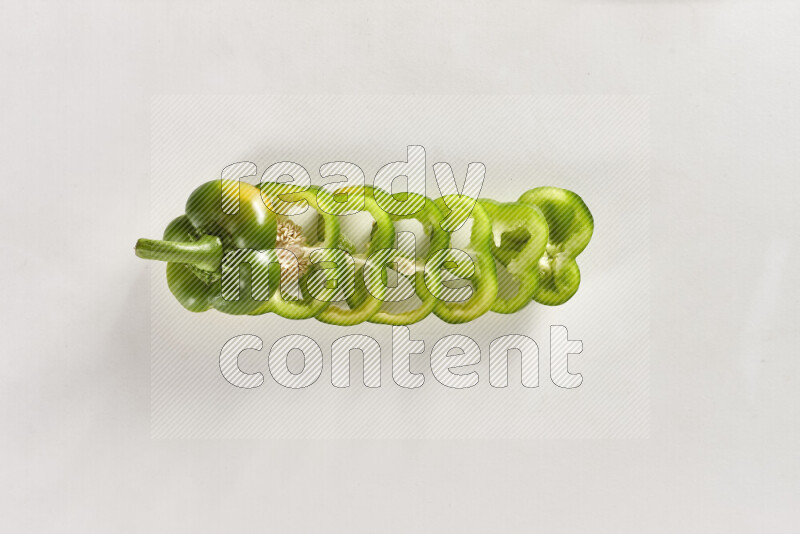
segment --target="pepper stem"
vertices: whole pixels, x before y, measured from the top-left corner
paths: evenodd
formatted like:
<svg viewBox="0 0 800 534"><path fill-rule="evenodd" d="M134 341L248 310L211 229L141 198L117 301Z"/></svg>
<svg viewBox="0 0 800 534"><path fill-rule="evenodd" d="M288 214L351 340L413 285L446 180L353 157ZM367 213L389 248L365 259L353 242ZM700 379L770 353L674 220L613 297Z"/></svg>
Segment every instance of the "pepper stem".
<svg viewBox="0 0 800 534"><path fill-rule="evenodd" d="M219 270L223 255L222 243L218 237L207 235L194 242L183 242L143 239L139 239L135 247L135 253L139 258L162 261L182 263L192 265L203 271L214 272Z"/></svg>

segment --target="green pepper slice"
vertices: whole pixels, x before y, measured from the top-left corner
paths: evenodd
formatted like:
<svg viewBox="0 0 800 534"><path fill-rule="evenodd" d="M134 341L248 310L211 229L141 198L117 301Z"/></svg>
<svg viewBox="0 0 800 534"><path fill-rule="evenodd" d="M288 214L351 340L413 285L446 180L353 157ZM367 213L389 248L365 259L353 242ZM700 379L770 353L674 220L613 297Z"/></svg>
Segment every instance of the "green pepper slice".
<svg viewBox="0 0 800 534"><path fill-rule="evenodd" d="M454 242L451 234L451 248L437 251L426 265L425 280L430 291L438 297L439 291L444 285L440 277L441 269L449 269L452 273L469 280L474 288L470 297L464 301L454 302L439 299L434 308L434 313L442 320L449 323L463 323L475 319L490 310L498 292L498 284L495 267L495 263L491 250L492 228L490 218L481 204L476 202L473 207L469 219L473 220L468 243ZM451 195L437 199L434 203L445 217L453 210L460 210L474 201L466 197ZM464 252L468 255L472 262L464 262Z"/></svg>
<svg viewBox="0 0 800 534"><path fill-rule="evenodd" d="M348 309L332 303L315 318L325 323L343 326L352 326L368 320L380 310L383 301L366 291L363 280L364 268L365 261L373 252L391 247L394 237L394 228L391 218L377 204L372 195L368 193L366 186L344 187L335 191L330 200L330 204L323 204L322 208L329 212L333 213L337 211L335 205L343 204L335 199L340 196L355 197L364 197L364 204L363 209L373 217L374 221L370 236L370 242L364 251L358 250L341 235L339 247L351 254L355 261L355 293L347 301ZM340 217L350 217L354 215L340 215Z"/></svg>
<svg viewBox="0 0 800 534"><path fill-rule="evenodd" d="M398 312L380 310L370 318L370 322L382 324L399 325L405 325L415 323L425 318L434 310L437 300L426 286L424 276L424 264L437 252L448 247L450 235L441 228L440 222L444 217L434 202L428 198L414 193L404 193L405 201L410 201L423 207L417 212L405 215L388 214L394 223L404 220L415 220L421 223L425 232L429 237L429 245L425 262L417 262L416 256L403 259L413 264L413 280L415 291L421 302L415 309ZM368 192L378 202L393 195L382 190L369 187ZM403 276L399 269L398 276Z"/></svg>
<svg viewBox="0 0 800 534"><path fill-rule="evenodd" d="M281 285L281 290L274 293L254 314L272 312L289 319L304 319L314 317L328 307L330 301L326 298L335 292L337 286L323 287L312 295L308 284L316 272L320 271L321 266L312 262L313 250L334 248L339 243L339 223L337 217L320 209L320 203L325 204L332 201L329 195L319 187L313 186L306 189L290 184L268 182L260 184L261 195L265 204L278 212L285 211L278 208L285 203L307 202L307 209L314 209L317 214L316 221L310 222L306 228L292 221L289 216L276 212L277 224L277 237L274 245L277 250L280 265L270 273L270 280L273 285ZM283 285L297 283L301 298L299 300L289 299L284 295Z"/></svg>
<svg viewBox="0 0 800 534"><path fill-rule="evenodd" d="M565 303L576 293L580 284L581 277L576 258L587 246L593 234L594 222L591 213L581 197L571 191L554 187L539 187L526 192L519 198L519 202L535 206L540 209L547 221L549 232L548 241L545 252L539 262L540 285L533 298L539 303L553 306Z"/></svg>
<svg viewBox="0 0 800 534"><path fill-rule="evenodd" d="M548 241L548 226L545 217L538 208L517 202L502 203L482 198L479 202L486 211L491 221L492 229L492 253L496 261L502 265L511 280L501 280L497 298L492 307L493 312L507 314L513 313L527 306L531 301L538 289L540 280L538 268L539 261L545 251ZM512 288L505 287L516 282L517 288L513 295L508 297L503 296Z"/></svg>

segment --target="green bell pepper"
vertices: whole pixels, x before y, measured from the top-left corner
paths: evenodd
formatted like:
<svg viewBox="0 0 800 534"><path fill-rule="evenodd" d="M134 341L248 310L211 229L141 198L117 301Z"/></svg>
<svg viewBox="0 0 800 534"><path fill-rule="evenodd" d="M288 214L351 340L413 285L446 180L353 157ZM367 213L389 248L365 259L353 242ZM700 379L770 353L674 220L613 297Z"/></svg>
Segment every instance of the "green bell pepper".
<svg viewBox="0 0 800 534"><path fill-rule="evenodd" d="M593 217L584 203L574 192L552 187L540 187L524 193L517 202L501 203L485 199L477 201L457 194L433 200L408 193L395 195L366 186L341 188L330 194L318 186L305 189L290 184L266 183L257 187L244 183L216 180L199 186L187 200L186 213L168 224L162 240L139 239L135 249L139 257L167 262L167 281L171 292L185 308L196 313L212 309L235 315L274 313L290 319L316 318L325 323L347 326L367 321L396 325L412 324L433 313L448 323L464 323L491 311L513 314L533 300L546 305L559 305L570 299L577 291L581 277L576 258L585 249L593 233ZM418 220L429 239L429 248L419 260L402 234L402 246L393 249L396 222ZM411 310L397 311L388 302L390 290L393 300L406 299L402 290L388 288L388 264L396 264L396 270L420 300ZM353 218L355 231L370 241L357 247L345 234L343 220L362 209L372 218L370 226L359 226L360 220ZM391 197L396 201L410 200L421 208L411 215L386 214L378 205ZM464 228L452 233L444 230L443 221L454 212L470 215ZM303 217L305 208L316 212Z"/></svg>

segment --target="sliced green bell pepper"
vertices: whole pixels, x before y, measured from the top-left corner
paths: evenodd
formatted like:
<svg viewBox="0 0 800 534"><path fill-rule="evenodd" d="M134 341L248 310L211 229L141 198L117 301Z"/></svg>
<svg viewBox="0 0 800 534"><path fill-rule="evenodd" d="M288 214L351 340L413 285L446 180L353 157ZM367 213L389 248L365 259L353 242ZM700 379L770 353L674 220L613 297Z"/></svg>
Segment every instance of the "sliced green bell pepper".
<svg viewBox="0 0 800 534"><path fill-rule="evenodd" d="M593 217L584 203L574 192L552 187L535 188L522 195L518 202L502 203L453 195L433 201L424 197L392 194L366 186L341 188L330 194L318 187L303 189L291 184L265 183L258 187L244 183L216 180L199 186L188 198L185 213L166 227L163 240L140 239L135 247L137 256L167 262L167 281L171 291L186 309L198 313L212 308L231 315L274 313L294 320L315 317L322 322L346 326L368 321L395 325L412 324L433 313L448 323L464 323L480 316L490 309L499 313L514 313L532 300L554 306L568 301L577 291L581 277L576 258L585 249L593 233ZM396 222L413 219L421 223L430 242L424 259L418 259L407 235L401 234L402 246L393 249ZM342 231L345 214L361 209L373 218L367 227L356 217L349 228L369 243L355 246ZM378 204L391 196L396 201L412 201L421 208L411 215L388 215ZM454 212L470 214L471 227L449 234L441 223ZM410 310L397 311L385 301L403 299L412 286L420 302ZM390 263L404 280L403 290L387 287ZM314 212L305 217L301 212L306 207Z"/></svg>

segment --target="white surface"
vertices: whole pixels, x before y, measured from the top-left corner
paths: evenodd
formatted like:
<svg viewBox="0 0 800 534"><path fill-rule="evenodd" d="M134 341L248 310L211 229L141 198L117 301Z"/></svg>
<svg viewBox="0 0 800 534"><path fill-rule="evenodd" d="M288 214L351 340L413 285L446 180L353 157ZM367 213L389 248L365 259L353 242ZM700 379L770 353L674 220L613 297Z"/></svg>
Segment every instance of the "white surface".
<svg viewBox="0 0 800 534"><path fill-rule="evenodd" d="M797 2L574 2L506 4L406 3L379 7L369 2L344 5L228 3L5 3L0 23L4 53L2 160L6 167L2 210L4 303L2 320L6 369L0 376L1 463L0 530L7 532L364 532L368 531L551 532L796 532L799 485L800 360L796 358L798 307L797 147L800 136ZM151 441L147 267L133 257L131 246L149 224L149 104L152 93L397 93L646 94L651 96L652 166L651 439L612 441Z"/></svg>

